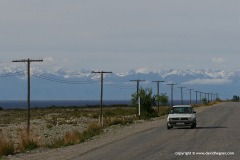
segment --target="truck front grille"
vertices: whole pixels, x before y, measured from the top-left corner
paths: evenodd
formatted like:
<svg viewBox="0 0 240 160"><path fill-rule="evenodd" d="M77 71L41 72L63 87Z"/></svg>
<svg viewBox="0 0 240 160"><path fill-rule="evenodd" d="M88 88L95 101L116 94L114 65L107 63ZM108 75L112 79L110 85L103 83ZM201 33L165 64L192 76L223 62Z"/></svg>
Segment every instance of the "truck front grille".
<svg viewBox="0 0 240 160"><path fill-rule="evenodd" d="M171 120L176 121L184 120L184 121L189 119L187 118L171 118Z"/></svg>

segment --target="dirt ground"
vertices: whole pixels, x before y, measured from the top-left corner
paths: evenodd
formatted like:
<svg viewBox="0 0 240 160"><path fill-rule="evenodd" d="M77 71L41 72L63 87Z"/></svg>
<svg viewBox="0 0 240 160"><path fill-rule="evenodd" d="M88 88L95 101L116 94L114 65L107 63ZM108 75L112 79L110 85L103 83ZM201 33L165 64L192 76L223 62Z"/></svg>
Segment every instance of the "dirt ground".
<svg viewBox="0 0 240 160"><path fill-rule="evenodd" d="M39 148L29 152L6 157L5 159L10 160L43 160L41 159L50 160L65 160L74 158L89 151L94 149L119 140L135 134L141 132L145 131L158 126L160 124L165 124L166 122L166 116L162 116L164 117L157 118L150 120L146 121L142 120L139 120L132 124L123 126L119 125L112 126L104 130L104 132L97 136L85 142L76 145L55 149ZM198 113L210 107L199 107L194 109L198 112L196 113Z"/></svg>

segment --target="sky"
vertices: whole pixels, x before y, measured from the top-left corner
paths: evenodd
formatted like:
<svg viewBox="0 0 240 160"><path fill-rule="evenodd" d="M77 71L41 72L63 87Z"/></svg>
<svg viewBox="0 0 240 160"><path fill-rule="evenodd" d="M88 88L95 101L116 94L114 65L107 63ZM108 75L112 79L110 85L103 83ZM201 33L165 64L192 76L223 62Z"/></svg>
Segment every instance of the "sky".
<svg viewBox="0 0 240 160"><path fill-rule="evenodd" d="M31 58L32 59L43 59L44 63L38 64L43 67L56 68L91 69L116 72L125 72L133 69L138 70L192 69L235 70L239 70L240 66L239 62L240 56L240 0L66 0L1 0L0 5L0 64L7 64L14 60Z"/></svg>

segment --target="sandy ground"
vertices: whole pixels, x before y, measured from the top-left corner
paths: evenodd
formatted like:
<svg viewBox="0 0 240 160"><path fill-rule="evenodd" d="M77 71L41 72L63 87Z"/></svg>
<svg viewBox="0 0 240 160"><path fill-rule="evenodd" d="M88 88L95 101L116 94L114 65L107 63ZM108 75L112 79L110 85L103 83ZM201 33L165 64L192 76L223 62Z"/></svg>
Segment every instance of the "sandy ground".
<svg viewBox="0 0 240 160"><path fill-rule="evenodd" d="M43 160L41 159L48 160L65 160L72 159L91 150L93 150L100 147L119 140L123 139L127 137L159 126L160 125L165 125L166 123L166 116L163 117L157 118L156 118L149 121L140 120L135 122L136 123L124 126L122 126L118 125L107 128L104 132L97 136L83 143L77 145L65 147L63 148L53 149L39 148L35 150L26 153L16 154L18 155L9 156L5 159L12 160ZM195 108L198 114L199 113L211 107L213 106L208 107L203 107Z"/></svg>

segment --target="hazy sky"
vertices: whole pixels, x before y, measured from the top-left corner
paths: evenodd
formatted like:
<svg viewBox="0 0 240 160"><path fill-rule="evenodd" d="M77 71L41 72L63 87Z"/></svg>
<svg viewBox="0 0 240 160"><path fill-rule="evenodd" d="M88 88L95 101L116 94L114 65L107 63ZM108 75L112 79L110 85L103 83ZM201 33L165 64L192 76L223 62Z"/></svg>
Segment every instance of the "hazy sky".
<svg viewBox="0 0 240 160"><path fill-rule="evenodd" d="M135 69L157 70L162 69L217 69L238 70L240 67L240 1L238 0L0 0L0 63L4 63L16 59L35 58L43 58L45 62L40 65L54 67L96 69L117 72Z"/></svg>

